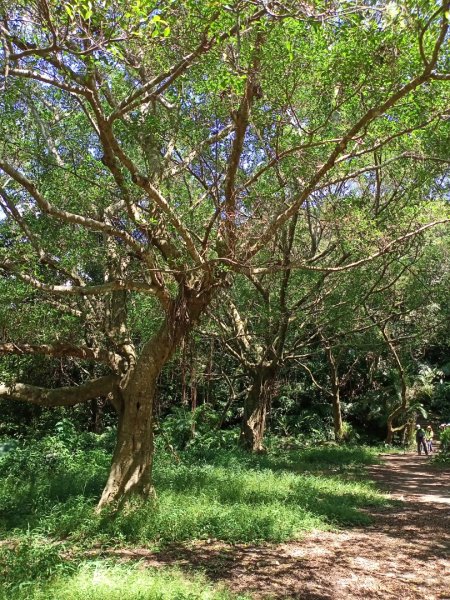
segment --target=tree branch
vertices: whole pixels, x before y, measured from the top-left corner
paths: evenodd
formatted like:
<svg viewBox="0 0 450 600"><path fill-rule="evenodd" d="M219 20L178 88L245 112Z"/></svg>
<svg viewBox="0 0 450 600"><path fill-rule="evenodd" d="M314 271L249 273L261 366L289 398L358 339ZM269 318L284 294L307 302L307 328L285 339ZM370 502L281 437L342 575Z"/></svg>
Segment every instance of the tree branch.
<svg viewBox="0 0 450 600"><path fill-rule="evenodd" d="M438 58L438 54L448 28L448 23L444 19L438 39L435 45L432 59L422 72L405 85L404 85L383 102L368 110L347 132L336 145L324 164L320 165L297 199L284 211L279 214L267 227L265 231L259 236L257 241L247 247L246 255L249 259L264 248L276 232L291 218L304 202L314 191L317 185L334 166L339 157L345 150L351 140L362 130L367 127L379 116L385 113L399 101L431 78L433 69Z"/></svg>
<svg viewBox="0 0 450 600"><path fill-rule="evenodd" d="M105 396L113 392L118 382L118 377L114 375L108 375L87 382L79 386L73 387L65 387L54 389L49 389L21 383L4 384L0 384L0 397L7 398L16 401L22 401L45 407L73 406L77 404L86 402L96 397Z"/></svg>
<svg viewBox="0 0 450 600"><path fill-rule="evenodd" d="M28 344L0 343L0 356L12 354L19 355L43 355L61 358L59 357L77 358L85 360L90 360L116 366L122 359L121 355L99 348L91 348L84 346L77 346L67 343L39 344L41 345Z"/></svg>

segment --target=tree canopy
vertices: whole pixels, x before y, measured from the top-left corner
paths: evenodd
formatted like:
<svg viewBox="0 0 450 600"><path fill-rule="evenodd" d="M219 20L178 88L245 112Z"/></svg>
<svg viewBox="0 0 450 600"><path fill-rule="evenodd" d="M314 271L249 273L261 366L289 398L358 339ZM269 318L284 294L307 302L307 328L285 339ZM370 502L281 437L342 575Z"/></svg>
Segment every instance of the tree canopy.
<svg viewBox="0 0 450 600"><path fill-rule="evenodd" d="M260 367L273 347L271 369L312 336L339 335L329 324L342 318L342 329L353 329L357 300L387 337L383 281L398 282L407 269L428 270L439 254L439 244L447 244L449 137L448 82L450 78L449 2L351 2L205 1L38 0L1 3L1 97L0 205L2 210L0 259L3 339L1 354L40 355L84 360L88 366L76 386L45 387L11 377L0 386L1 396L48 406L67 406L106 396L119 414L118 440L101 507L134 491L146 494L151 491L153 396L162 369L208 310L220 320L219 301L237 328L241 350L249 350L244 313L255 294L261 310L260 330L252 333ZM342 314L335 295L356 295ZM294 324L303 309L306 337L300 339ZM248 418L261 409L260 390ZM272 337L261 343L268 322ZM434 238L426 255L425 242ZM410 295L406 276L404 294Z"/></svg>

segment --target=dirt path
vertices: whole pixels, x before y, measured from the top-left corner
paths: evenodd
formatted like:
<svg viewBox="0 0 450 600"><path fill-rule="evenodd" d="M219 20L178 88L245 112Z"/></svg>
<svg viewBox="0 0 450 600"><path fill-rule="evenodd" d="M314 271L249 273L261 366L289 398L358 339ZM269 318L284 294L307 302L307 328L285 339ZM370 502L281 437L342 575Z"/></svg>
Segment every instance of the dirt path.
<svg viewBox="0 0 450 600"><path fill-rule="evenodd" d="M229 546L217 543L196 545L181 553L179 548L150 558L147 551L123 552L124 558L145 558L147 563L156 565L176 563L183 568L204 570L211 579L222 582L234 592L250 594L256 599L343 600L356 599L409 600L424 598L431 600L450 600L450 470L437 470L430 465L427 457L410 454L400 455L385 455L383 464L370 468L370 474L380 487L391 493L392 497L404 501L396 506L372 513L375 518L374 524L363 529L357 528L339 532L314 532L299 542L276 545L252 547L241 545Z"/></svg>

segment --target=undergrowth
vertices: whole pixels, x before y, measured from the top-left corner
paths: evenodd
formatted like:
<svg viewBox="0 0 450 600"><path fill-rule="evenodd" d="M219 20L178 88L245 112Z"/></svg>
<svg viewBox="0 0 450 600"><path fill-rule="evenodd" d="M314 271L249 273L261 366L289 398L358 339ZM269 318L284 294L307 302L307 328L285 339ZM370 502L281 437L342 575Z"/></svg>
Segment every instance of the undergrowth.
<svg viewBox="0 0 450 600"><path fill-rule="evenodd" d="M164 545L202 539L216 539L228 542L278 542L298 538L305 531L368 523L368 518L362 507L385 504L387 500L367 481L361 478L361 467L377 461L376 450L360 447L327 447L269 453L261 456L251 456L237 450L203 451L199 448L176 455L159 447L155 460L154 478L157 499L138 503L130 502L119 512L105 511L96 515L94 508L107 476L113 439L113 433L100 436L90 434L48 437L27 442L0 457L0 536L9 542L0 551L0 577L16 594L3 597L44 599L134 598L225 599L225 593L192 581L192 595L156 593L148 596L139 596L141 584L153 589L182 589L180 575L136 571L129 567L85 560L88 548L142 545L156 550ZM124 579L129 580L127 595L123 594Z"/></svg>
<svg viewBox="0 0 450 600"><path fill-rule="evenodd" d="M4 536L31 530L50 536L87 542L163 544L194 539L215 538L231 542L280 541L297 537L299 532L316 528L325 529L337 525L363 524L368 517L359 511L360 507L385 502L369 482L347 480L357 467L375 461L375 453L365 448L321 448L252 457L237 451L218 451L203 456L200 452L180 454L177 459L163 451L157 453L154 469L154 480L157 491L157 501L148 501L136 509L132 504L117 514L105 512L100 515L93 514L93 508L105 481L110 460L107 440L101 438L87 443L85 438L69 441L56 438L47 438L27 444L0 459L0 530Z"/></svg>

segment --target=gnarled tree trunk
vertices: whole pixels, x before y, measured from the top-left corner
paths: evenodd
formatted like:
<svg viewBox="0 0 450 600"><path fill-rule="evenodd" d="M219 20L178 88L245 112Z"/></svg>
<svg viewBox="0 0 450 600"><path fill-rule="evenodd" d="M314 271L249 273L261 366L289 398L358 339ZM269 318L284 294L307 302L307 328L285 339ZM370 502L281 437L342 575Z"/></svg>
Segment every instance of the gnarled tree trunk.
<svg viewBox="0 0 450 600"><path fill-rule="evenodd" d="M407 407L407 400L402 400L401 405L395 408L388 416L386 426L387 424L386 444L392 445L395 432L403 431L407 424L406 423L396 427L394 426L394 422L396 418L400 416L406 411Z"/></svg>
<svg viewBox="0 0 450 600"><path fill-rule="evenodd" d="M275 373L272 368L262 367L255 371L251 387L245 399L240 439L242 446L249 451L254 452L260 452L264 451L263 439L265 431L267 411L269 407L273 391L275 379Z"/></svg>
<svg viewBox="0 0 450 600"><path fill-rule="evenodd" d="M191 329L209 302L211 295L210 289L199 293L185 289L169 310L164 323L154 337L147 342L132 372L126 375L125 380L117 392L119 411L119 422L117 439L109 476L97 509L123 500L132 494L147 497L153 493L152 482L153 444L153 410L155 391L158 377L164 366L171 357L183 338Z"/></svg>
<svg viewBox="0 0 450 600"><path fill-rule="evenodd" d="M405 414L408 408L409 402L406 375L402 363L393 343L383 328L382 327L381 332L389 348L394 359L400 380L401 388L400 392L401 402L387 417L387 428L386 443L392 445L395 432L401 431L406 427L406 423L396 427L394 425L395 420L399 417Z"/></svg>
<svg viewBox="0 0 450 600"><path fill-rule="evenodd" d="M125 389L121 393L121 407L119 415L117 438L109 476L101 497L98 507L101 508L133 493L146 496L152 493L151 478L153 455L153 402L156 382L163 364L147 365L139 360L136 370Z"/></svg>

